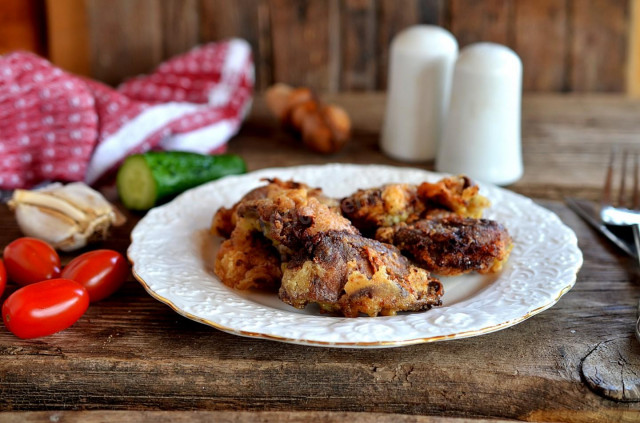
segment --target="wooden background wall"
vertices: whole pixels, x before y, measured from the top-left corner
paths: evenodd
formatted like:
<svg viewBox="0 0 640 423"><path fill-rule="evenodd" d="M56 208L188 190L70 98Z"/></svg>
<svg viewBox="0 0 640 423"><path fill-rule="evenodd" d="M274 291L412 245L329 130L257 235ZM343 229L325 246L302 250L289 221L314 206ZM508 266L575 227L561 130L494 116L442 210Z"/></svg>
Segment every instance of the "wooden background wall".
<svg viewBox="0 0 640 423"><path fill-rule="evenodd" d="M34 22L35 35L30 36L35 50L47 55L55 63L69 70L94 77L114 85L129 76L149 71L162 60L184 51L197 44L229 37L243 37L253 45L258 89L263 89L275 81L310 86L320 91L363 90L380 90L386 87L389 42L396 33L409 25L424 23L440 25L450 30L457 38L461 47L476 41L493 41L508 45L520 55L524 64L524 87L530 91L592 91L621 92L633 89L634 81L627 78L636 73L633 17L635 0L1 0L0 5L0 28L15 19L16 11L7 17L7 5L25 9ZM0 30L0 48L6 50L7 36ZM42 16L46 16L46 26L42 26Z"/></svg>

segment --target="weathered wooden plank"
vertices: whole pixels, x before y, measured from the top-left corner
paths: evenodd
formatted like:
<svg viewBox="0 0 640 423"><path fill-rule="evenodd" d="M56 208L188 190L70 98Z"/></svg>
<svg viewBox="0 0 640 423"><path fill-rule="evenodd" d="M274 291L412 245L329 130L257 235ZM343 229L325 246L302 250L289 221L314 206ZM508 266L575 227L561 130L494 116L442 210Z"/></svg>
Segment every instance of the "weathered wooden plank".
<svg viewBox="0 0 640 423"><path fill-rule="evenodd" d="M446 4L444 0L379 0L377 4L377 44L376 48L377 68L377 89L385 89L388 83L389 55L390 44L394 36L407 27L418 24L423 24L447 26L446 13Z"/></svg>
<svg viewBox="0 0 640 423"><path fill-rule="evenodd" d="M628 0L570 0L571 12L571 43L569 51L570 68L569 79L569 90L580 92L591 91L609 91L620 92L625 90L625 66L627 50L628 10Z"/></svg>
<svg viewBox="0 0 640 423"><path fill-rule="evenodd" d="M46 0L47 14L48 55L52 63L68 71L82 75L90 75L91 71L90 64L89 39L89 30L87 24L87 14L84 0Z"/></svg>
<svg viewBox="0 0 640 423"><path fill-rule="evenodd" d="M637 137L633 115L640 112L640 104L635 101L628 101L615 96L593 96L588 98L577 95L564 97L558 96L531 95L523 102L523 153L525 158L525 175L515 186L531 187L536 186L542 188L545 184L559 188L568 188L572 186L582 193L587 186L593 188L596 199L602 186L611 146L616 145L627 148L634 148L637 144ZM565 195L575 195L568 191ZM543 171L546 165L549 172ZM584 183L577 183L581 179Z"/></svg>
<svg viewBox="0 0 640 423"><path fill-rule="evenodd" d="M420 16L418 4L415 0L379 0L378 5L379 9L378 14L377 31L378 35L377 53L378 63L378 75L377 88L384 89L387 87L390 49L390 44L394 36L403 29L420 22Z"/></svg>
<svg viewBox="0 0 640 423"><path fill-rule="evenodd" d="M374 0L343 0L340 5L341 25L340 29L342 42L341 49L341 77L340 91L374 90L376 86L376 25L375 4Z"/></svg>
<svg viewBox="0 0 640 423"><path fill-rule="evenodd" d="M35 52L41 55L45 55L47 51L46 44L45 21L45 5L44 0L4 0L0 6L0 54L2 54L16 50L23 50Z"/></svg>
<svg viewBox="0 0 640 423"><path fill-rule="evenodd" d="M567 40L568 29L567 24L567 0L519 0L514 3L514 21L515 33L514 46L523 63L523 89L531 91L561 91L566 90L565 81L566 83L568 45Z"/></svg>
<svg viewBox="0 0 640 423"><path fill-rule="evenodd" d="M627 57L627 67L626 71L627 79L626 90L627 94L635 98L640 97L640 2L636 0L630 0L630 6Z"/></svg>
<svg viewBox="0 0 640 423"><path fill-rule="evenodd" d="M568 195L582 195L597 200L603 182L611 145L615 144L627 148L634 148L637 144L637 118L640 114L640 102L614 95L579 95L529 94L523 98L522 127L525 172L522 179L509 188L536 198L561 200ZM384 94L380 93L325 95L326 100L339 104L347 110L352 118L355 136L358 142L348 144L343 151L331 157L331 161L364 163L373 162L404 166L410 166L380 154L378 136L384 117ZM251 124L246 127L246 138L239 144L230 143L231 148L247 156L261 150L266 143L280 154L272 156L261 154L260 167L267 167L308 163L326 163L327 157L307 154L289 135L278 128L259 97L254 103Z"/></svg>
<svg viewBox="0 0 640 423"><path fill-rule="evenodd" d="M150 421L180 423L186 422L193 423L207 423L211 422L224 423L260 422L265 423L307 423L311 421L320 421L328 423L342 423L346 421L353 423L368 423L373 421L381 423L505 423L514 420L487 420L421 416L412 416L400 414L372 413L306 411L292 412L267 412L217 411L129 411L60 411L38 412L19 412L5 413L2 420L6 423L36 423L44 421L63 421L67 423L79 422L86 423L113 421L123 423L146 422Z"/></svg>
<svg viewBox="0 0 640 423"><path fill-rule="evenodd" d="M444 26L448 28L447 13L448 13L449 1L441 0L418 0L418 6L419 22L422 24L426 24Z"/></svg>
<svg viewBox="0 0 640 423"><path fill-rule="evenodd" d="M199 5L198 0L161 0L162 26L163 56L164 59L183 53L198 44L199 38Z"/></svg>
<svg viewBox="0 0 640 423"><path fill-rule="evenodd" d="M581 367L581 372L587 383L593 390L614 401L635 402L640 402L640 347L636 337L611 340L601 343L585 357Z"/></svg>
<svg viewBox="0 0 640 423"><path fill-rule="evenodd" d="M540 201L575 231L586 260L574 288L550 309L510 329L475 338L385 350L323 349L236 337L185 319L147 295L141 286L131 280L114 296L91 306L86 315L69 330L38 340L18 340L0 325L0 410L98 409L141 410L173 409L278 411L310 414L323 420L323 411L349 411L549 421L637 422L640 404L621 404L603 398L589 389L580 376L581 361L597 346L609 340L632 337L638 296L637 262L622 255L560 202ZM560 194L597 194L603 177L610 143L632 146L636 143L640 102L616 96L573 96L526 95L523 105L523 141L526 173L522 180L510 188L523 192L535 192L539 198L553 198ZM326 162L328 158L308 152L282 134L258 97L250 119L230 145L230 151L244 155L251 169ZM404 165L383 156L376 145L384 106L383 94L332 95L326 98L344 106L354 118L354 138L346 150L333 157L331 161ZM130 221L99 247L127 250L129 232L140 216L129 214ZM0 247L20 234L5 205L0 205ZM250 414L267 421L270 415Z"/></svg>
<svg viewBox="0 0 640 423"><path fill-rule="evenodd" d="M332 92L337 91L339 83L339 68L340 52L338 47L339 43L339 5L337 0L307 0L303 1L289 0L270 0L271 29L273 50L273 69L274 81L287 83L296 86L307 86L319 91Z"/></svg>
<svg viewBox="0 0 640 423"><path fill-rule="evenodd" d="M92 75L97 79L110 84L117 84L126 78L151 71L162 59L163 55L162 17L161 6L157 0L139 0L134 2L127 0L86 0L88 17Z"/></svg>
<svg viewBox="0 0 640 423"><path fill-rule="evenodd" d="M201 7L200 20L200 38L202 42L217 41L232 37L237 37L245 39L251 45L256 69L256 88L260 90L269 86L273 81L269 11L269 7L266 0L240 0L231 2L226 0L200 0Z"/></svg>
<svg viewBox="0 0 640 423"><path fill-rule="evenodd" d="M488 0L480 2L472 0L451 0L450 7L450 27L452 32L456 37L461 48L471 43L483 41L489 41L511 46L513 45L513 0Z"/></svg>
<svg viewBox="0 0 640 423"><path fill-rule="evenodd" d="M325 412L330 410L523 419L541 416L550 421L560 420L563 415L573 414L575 421L632 421L623 414L639 411L640 405L617 406L589 391L579 377L580 361L597 343L625 333L634 320L635 298L640 290L632 284L628 271L636 264L631 259L620 262L620 257L569 210L556 203L545 203L577 232L588 257L576 287L551 309L513 328L477 338L387 350L342 350L297 346L232 336L184 319L146 295L141 287L131 282L112 298L92 306L80 322L64 332L39 340L21 341L0 329L0 376L4 382L0 387L3 409L80 408L154 408L223 410L228 409ZM113 234L124 246L109 240L106 247L126 249L126 232ZM0 221L7 221L6 209L1 210Z"/></svg>
<svg viewBox="0 0 640 423"><path fill-rule="evenodd" d="M274 83L273 70L273 49L271 33L271 24L269 3L265 0L261 0L258 5L258 15L257 19L258 25L258 49L254 53L254 60L256 64L257 75L256 78L256 86L257 90L264 90Z"/></svg>
<svg viewBox="0 0 640 423"><path fill-rule="evenodd" d="M410 25L420 23L438 24L451 29L461 46L478 41L494 41L515 47L525 63L524 88L530 90L622 91L627 78L631 93L636 59L632 33L628 23L630 12L629 0L492 0L480 2L472 0L309 0L298 2L291 0L194 0L178 1L140 0L136 2L99 0L47 0L49 7L48 19L52 59L67 69L115 83L125 77L150 70L161 60L187 50L199 41L206 42L232 36L246 38L253 47L258 89L264 89L277 79L311 86L322 91L381 89L386 87L389 42L396 33ZM19 40L22 48L44 51L42 38L37 35L46 25L36 25L14 37L9 34L0 37L2 43ZM20 17L11 14L11 3L19 4L22 11L30 4L41 4L42 0L19 2L9 0L0 7L7 23L0 25L0 31L13 31ZM82 9L87 4L88 37L79 36L84 26ZM37 41L41 46L25 46Z"/></svg>
<svg viewBox="0 0 640 423"><path fill-rule="evenodd" d="M580 95L529 94L523 98L522 125L524 160L524 174L522 179L508 188L532 197L561 200L566 196L580 196L598 200L603 182L611 145L615 144L627 148L634 148L637 144L637 118L640 114L640 102L614 95L592 95L587 97ZM353 122L355 142L347 144L344 150L329 158L334 162L379 163L401 166L415 166L391 159L381 154L379 147L379 133L384 117L384 104L385 98L383 93L332 94L323 97L328 101L340 104L349 112ZM310 155L287 133L281 130L266 108L261 98L256 98L249 123L243 131L242 142L230 144L230 148L246 157L251 157L264 149L278 153L273 155L260 154L260 168L308 163L321 164L327 162L327 157L319 155ZM432 169L425 164L416 166Z"/></svg>

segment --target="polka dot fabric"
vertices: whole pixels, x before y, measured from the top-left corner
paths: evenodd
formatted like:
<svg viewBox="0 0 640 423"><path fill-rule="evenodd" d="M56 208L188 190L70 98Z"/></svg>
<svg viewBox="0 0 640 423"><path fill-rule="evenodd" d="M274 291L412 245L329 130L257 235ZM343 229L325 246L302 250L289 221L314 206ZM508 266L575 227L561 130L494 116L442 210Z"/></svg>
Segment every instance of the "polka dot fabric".
<svg viewBox="0 0 640 423"><path fill-rule="evenodd" d="M98 120L95 112L94 99L89 89L76 78L54 68L45 60L29 54L16 53L0 58L0 187L4 189L28 187L45 180L83 180L98 134Z"/></svg>
<svg viewBox="0 0 640 423"><path fill-rule="evenodd" d="M236 133L250 106L254 80L254 69L249 46L245 41L235 39L205 45L163 63L153 74L132 78L115 90L103 84L66 73L35 55L20 52L0 57L0 189L27 188L44 181L85 181L91 184L98 184L108 179L127 155L154 149L166 149L215 154L225 151L227 140Z"/></svg>

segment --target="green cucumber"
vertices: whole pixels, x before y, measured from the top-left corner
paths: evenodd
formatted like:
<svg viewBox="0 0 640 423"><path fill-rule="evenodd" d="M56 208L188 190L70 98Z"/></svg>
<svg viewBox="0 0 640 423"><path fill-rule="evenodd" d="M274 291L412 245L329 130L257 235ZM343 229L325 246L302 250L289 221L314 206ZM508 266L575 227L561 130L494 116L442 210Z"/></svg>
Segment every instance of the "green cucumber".
<svg viewBox="0 0 640 423"><path fill-rule="evenodd" d="M177 151L149 152L128 156L119 169L117 176L117 187L120 198L125 207L134 210L145 210L149 209L164 199L173 196L198 185L229 175L246 173L246 162L240 157L232 154L216 155L204 155L196 153Z"/></svg>

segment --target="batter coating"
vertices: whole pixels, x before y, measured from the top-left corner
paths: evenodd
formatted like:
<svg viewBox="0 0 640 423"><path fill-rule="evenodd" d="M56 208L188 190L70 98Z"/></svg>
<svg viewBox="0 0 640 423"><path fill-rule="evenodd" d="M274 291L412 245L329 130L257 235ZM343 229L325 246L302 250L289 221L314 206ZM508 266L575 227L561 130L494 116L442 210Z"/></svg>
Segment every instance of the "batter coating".
<svg viewBox="0 0 640 423"><path fill-rule="evenodd" d="M378 228L391 226L404 222L411 223L429 216L443 216L453 213L465 217L481 218L483 210L490 205L489 200L478 193L479 189L469 178L462 176L456 176L443 179L435 183L424 182L418 186L407 184L390 184L375 188L360 190L341 201L341 211L362 233L372 236Z"/></svg>

